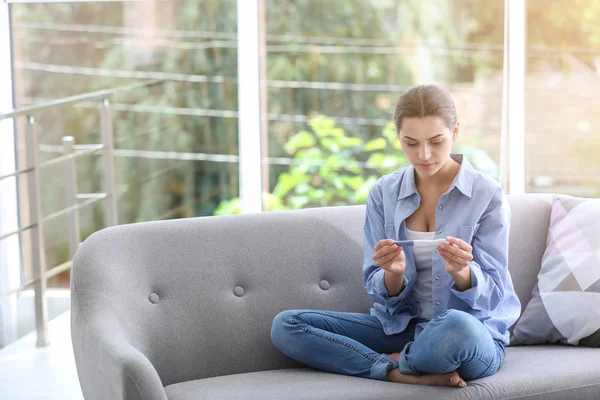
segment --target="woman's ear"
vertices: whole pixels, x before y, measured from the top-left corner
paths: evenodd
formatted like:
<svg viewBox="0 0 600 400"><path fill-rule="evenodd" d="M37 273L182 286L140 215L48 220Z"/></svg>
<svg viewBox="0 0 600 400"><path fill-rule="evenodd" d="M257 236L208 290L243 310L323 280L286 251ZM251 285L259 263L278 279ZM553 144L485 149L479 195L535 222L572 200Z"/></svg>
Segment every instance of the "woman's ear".
<svg viewBox="0 0 600 400"><path fill-rule="evenodd" d="M452 132L452 139L454 142L457 138L459 131L459 124L460 126L458 119L455 124L455 126Z"/></svg>

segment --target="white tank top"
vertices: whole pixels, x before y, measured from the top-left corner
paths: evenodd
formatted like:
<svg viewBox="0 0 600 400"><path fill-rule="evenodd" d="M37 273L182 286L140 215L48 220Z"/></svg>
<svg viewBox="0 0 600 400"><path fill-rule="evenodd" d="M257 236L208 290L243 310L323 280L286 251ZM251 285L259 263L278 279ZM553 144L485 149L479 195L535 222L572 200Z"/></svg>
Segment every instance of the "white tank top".
<svg viewBox="0 0 600 400"><path fill-rule="evenodd" d="M417 280L412 291L412 296L417 299L420 306L421 312L420 317L429 319L433 318L432 303L432 253L436 246L433 244L429 246L412 247L415 262L417 271ZM411 230L406 228L407 240L430 240L435 238L435 232L420 232Z"/></svg>

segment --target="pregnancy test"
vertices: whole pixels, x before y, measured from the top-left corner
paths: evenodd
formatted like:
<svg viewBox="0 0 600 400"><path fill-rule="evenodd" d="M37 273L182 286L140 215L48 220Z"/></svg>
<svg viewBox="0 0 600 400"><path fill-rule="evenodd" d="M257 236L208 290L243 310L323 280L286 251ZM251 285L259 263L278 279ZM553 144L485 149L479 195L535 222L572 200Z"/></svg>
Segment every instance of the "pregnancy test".
<svg viewBox="0 0 600 400"><path fill-rule="evenodd" d="M432 246L436 246L441 243L448 244L448 242L444 239L435 239L431 240L411 240L395 241L394 244L405 247L417 247Z"/></svg>

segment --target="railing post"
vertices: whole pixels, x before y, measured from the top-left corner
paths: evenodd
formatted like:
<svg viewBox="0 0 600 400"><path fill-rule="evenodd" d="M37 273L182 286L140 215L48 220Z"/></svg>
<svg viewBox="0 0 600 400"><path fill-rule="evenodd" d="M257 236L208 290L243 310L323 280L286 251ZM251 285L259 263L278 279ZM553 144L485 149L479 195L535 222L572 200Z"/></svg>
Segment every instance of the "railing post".
<svg viewBox="0 0 600 400"><path fill-rule="evenodd" d="M105 226L111 226L117 225L117 214L115 188L114 161L113 129L112 125L110 104L108 99L104 99L101 109L101 130L102 142L104 146L102 153L104 172L104 191L106 195L105 202Z"/></svg>
<svg viewBox="0 0 600 400"><path fill-rule="evenodd" d="M74 206L78 203L77 196L76 163L76 159L73 157L65 161L66 197L66 208ZM68 213L69 259L72 260L80 243L79 211L75 209ZM74 151L74 138L71 136L62 137L63 147L63 153L66 155L72 155Z"/></svg>
<svg viewBox="0 0 600 400"><path fill-rule="evenodd" d="M30 216L32 225L31 237L32 259L34 277L36 326L37 336L36 346L40 347L49 345L48 329L47 324L48 320L46 294L46 287L45 268L46 270L43 224L40 197L39 199L40 188L38 152L38 144L35 127L35 121L33 117L29 116L26 126L26 151L27 165L33 169L28 177L29 205Z"/></svg>

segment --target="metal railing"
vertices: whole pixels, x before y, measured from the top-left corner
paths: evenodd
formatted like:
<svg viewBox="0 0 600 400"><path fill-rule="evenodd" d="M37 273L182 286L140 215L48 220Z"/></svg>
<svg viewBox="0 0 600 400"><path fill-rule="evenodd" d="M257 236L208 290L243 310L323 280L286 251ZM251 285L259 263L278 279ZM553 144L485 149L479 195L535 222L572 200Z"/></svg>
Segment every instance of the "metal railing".
<svg viewBox="0 0 600 400"><path fill-rule="evenodd" d="M36 346L45 346L49 345L46 288L48 279L71 269L73 257L80 243L79 210L99 201L104 200L105 226L117 225L117 214L115 188L113 131L112 126L110 98L118 92L140 87L153 85L159 81L148 81L110 90L102 90L51 101L38 105L30 106L0 115L0 121L7 119L26 118L25 133L26 168L16 170L8 174L0 176L0 181L9 178L29 174L27 182L30 223L11 232L0 234L0 241L29 230L31 234L31 258L34 278L24 282L20 286L5 293L0 293L0 302L33 286L34 290L35 322L37 337ZM74 105L90 101L99 101L101 143L90 145L76 145L72 136L62 137L62 155L41 163L38 158L39 149L35 117L37 113ZM43 217L40 196L40 169L57 164L63 164L66 183L66 208ZM47 269L44 242L44 223L67 214L69 261ZM102 186L104 193L78 193L77 186L76 158L91 154L98 154L102 156L104 174Z"/></svg>

